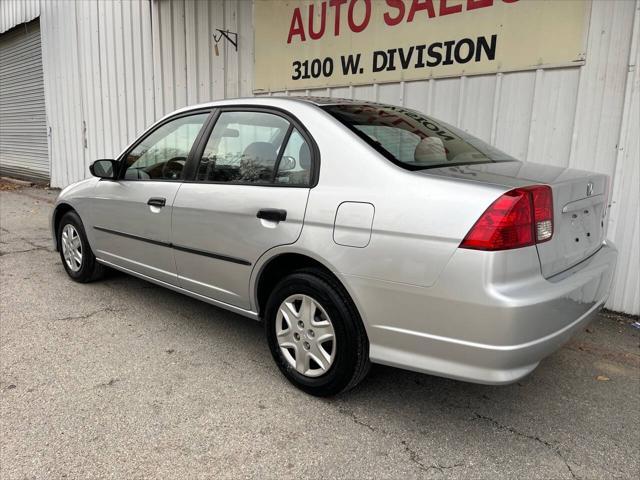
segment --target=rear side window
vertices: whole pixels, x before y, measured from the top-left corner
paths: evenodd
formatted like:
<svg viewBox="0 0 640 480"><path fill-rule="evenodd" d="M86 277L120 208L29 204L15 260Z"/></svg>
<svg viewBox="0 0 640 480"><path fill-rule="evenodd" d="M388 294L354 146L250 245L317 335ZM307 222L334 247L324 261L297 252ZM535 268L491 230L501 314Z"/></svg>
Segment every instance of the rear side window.
<svg viewBox="0 0 640 480"><path fill-rule="evenodd" d="M310 181L311 157L311 151L309 145L297 129L294 128L291 133L278 166L278 169L275 178L275 183L286 185L297 185L302 186L309 185Z"/></svg>
<svg viewBox="0 0 640 480"><path fill-rule="evenodd" d="M347 104L322 107L341 122L357 134L379 152L398 165L411 170L440 167L504 161L513 161L513 158L480 140L458 129L438 120L426 116L418 112L400 107L372 104Z"/></svg>
<svg viewBox="0 0 640 480"><path fill-rule="evenodd" d="M225 111L220 114L205 147L198 167L197 180L206 182L252 184L272 184L307 185L309 180L310 157L303 148L306 143L300 134L286 119L274 114L263 112L235 112Z"/></svg>

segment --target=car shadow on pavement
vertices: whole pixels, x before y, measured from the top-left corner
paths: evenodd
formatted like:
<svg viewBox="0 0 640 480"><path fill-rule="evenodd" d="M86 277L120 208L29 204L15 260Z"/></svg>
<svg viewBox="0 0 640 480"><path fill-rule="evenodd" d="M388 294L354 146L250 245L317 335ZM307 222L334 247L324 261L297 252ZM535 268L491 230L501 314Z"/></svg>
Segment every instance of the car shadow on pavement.
<svg viewBox="0 0 640 480"><path fill-rule="evenodd" d="M363 402L369 407L393 405L406 411L413 409L419 411L429 404L436 406L440 412L464 412L474 418L482 419L487 410L503 413L510 412L534 417L537 411L543 412L550 399L561 398L560 410L565 411L572 400L593 386L593 379L583 355L570 349L563 349L544 360L532 374L512 384L500 386L476 384L380 365L373 365L369 374L361 384L354 389L326 401L347 402L356 405ZM129 294L138 290L137 296L147 296L150 304L161 298L161 305L178 313L179 324L174 327L182 330L182 334L197 333L200 337L204 334L219 342L230 341L239 349L244 349L266 368L278 373L267 348L262 324L200 301L116 271L110 271L105 281L112 288L120 288ZM283 380L288 388L294 389Z"/></svg>

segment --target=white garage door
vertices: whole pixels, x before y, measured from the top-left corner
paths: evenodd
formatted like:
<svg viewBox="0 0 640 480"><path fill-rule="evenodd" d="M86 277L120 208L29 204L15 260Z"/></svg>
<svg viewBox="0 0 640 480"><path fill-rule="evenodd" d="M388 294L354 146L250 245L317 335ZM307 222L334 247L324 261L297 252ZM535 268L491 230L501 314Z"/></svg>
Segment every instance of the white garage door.
<svg viewBox="0 0 640 480"><path fill-rule="evenodd" d="M9 176L39 180L48 180L50 172L48 150L40 33L39 21L35 20L17 27L0 35L0 174Z"/></svg>

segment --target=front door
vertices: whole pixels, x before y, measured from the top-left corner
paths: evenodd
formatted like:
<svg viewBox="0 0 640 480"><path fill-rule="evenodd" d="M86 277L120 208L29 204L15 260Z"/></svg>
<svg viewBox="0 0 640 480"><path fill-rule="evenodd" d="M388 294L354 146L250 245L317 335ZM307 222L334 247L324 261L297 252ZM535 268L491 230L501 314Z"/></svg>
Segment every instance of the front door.
<svg viewBox="0 0 640 480"><path fill-rule="evenodd" d="M275 246L294 243L300 235L313 171L310 137L283 115L263 110L249 111L222 110L208 139L203 137L195 181L183 184L174 201L172 239L179 283L182 287L219 301L246 309L250 308L249 282L253 266L262 254Z"/></svg>
<svg viewBox="0 0 640 480"><path fill-rule="evenodd" d="M123 156L118 180L101 180L96 187L92 219L97 257L113 264L170 284L176 284L176 271L172 248L170 248L172 205L182 183L182 173L194 141L208 117L209 112L197 112L171 119L155 128Z"/></svg>

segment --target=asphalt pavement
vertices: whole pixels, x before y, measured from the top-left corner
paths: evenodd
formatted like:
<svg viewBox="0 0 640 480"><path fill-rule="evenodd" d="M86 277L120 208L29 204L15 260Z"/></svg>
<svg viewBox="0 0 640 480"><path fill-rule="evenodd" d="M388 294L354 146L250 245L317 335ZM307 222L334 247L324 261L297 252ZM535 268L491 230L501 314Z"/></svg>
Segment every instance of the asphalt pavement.
<svg viewBox="0 0 640 480"><path fill-rule="evenodd" d="M634 319L606 312L526 378L514 385L499 387L470 384L376 365L360 387L335 399L315 399L295 389L280 374L270 356L261 324L117 272L99 282L83 285L70 281L51 245L48 218L57 191L7 187L0 190L0 478L180 478L379 478L578 479L639 478L640 466L640 331L630 326Z"/></svg>

